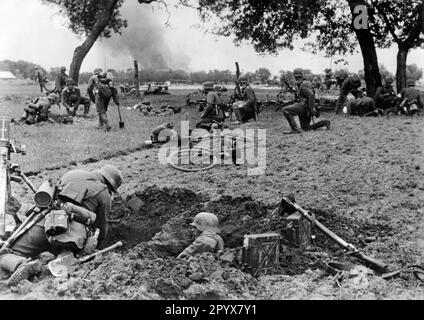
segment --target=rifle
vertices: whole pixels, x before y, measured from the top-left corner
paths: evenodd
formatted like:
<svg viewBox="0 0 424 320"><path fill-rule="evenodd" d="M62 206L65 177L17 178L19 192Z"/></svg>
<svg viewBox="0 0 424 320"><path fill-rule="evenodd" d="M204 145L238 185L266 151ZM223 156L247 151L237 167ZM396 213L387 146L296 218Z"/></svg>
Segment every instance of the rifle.
<svg viewBox="0 0 424 320"><path fill-rule="evenodd" d="M358 259L364 264L368 267L382 274L387 271L387 265L384 263L366 255L358 250L355 246L345 241L314 218L314 216L308 211L304 209L297 204L291 201L287 198L283 197L279 207L290 212L297 211L302 214L303 217L311 223L343 249L350 251L352 255Z"/></svg>
<svg viewBox="0 0 424 320"><path fill-rule="evenodd" d="M239 80L240 75L241 75L239 66L238 62L235 62L236 68L236 79L235 83L236 87L235 90L236 98L238 99L242 96L242 92L240 87Z"/></svg>

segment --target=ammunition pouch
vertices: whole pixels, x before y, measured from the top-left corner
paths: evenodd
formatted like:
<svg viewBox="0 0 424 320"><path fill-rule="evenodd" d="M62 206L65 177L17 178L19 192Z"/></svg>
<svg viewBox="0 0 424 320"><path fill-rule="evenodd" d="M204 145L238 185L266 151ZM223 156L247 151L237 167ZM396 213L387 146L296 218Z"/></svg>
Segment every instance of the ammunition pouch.
<svg viewBox="0 0 424 320"><path fill-rule="evenodd" d="M67 213L63 210L55 210L50 212L46 215L45 222L45 231L47 238L54 236L56 236L64 233L68 231L69 227L69 217Z"/></svg>

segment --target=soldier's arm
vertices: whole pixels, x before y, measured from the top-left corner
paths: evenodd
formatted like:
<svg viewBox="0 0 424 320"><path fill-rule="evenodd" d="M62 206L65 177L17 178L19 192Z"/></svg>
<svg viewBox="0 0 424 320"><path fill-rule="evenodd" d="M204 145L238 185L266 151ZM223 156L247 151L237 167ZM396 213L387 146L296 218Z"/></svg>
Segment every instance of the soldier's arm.
<svg viewBox="0 0 424 320"><path fill-rule="evenodd" d="M80 106L81 100L81 93L79 88L76 88L76 92L77 98L74 104L74 107L78 108L79 104Z"/></svg>
<svg viewBox="0 0 424 320"><path fill-rule="evenodd" d="M301 93L300 95L307 98L307 105L309 109L310 110L312 110L314 108L315 104L315 97L314 92L309 88L304 86L303 85L301 89Z"/></svg>
<svg viewBox="0 0 424 320"><path fill-rule="evenodd" d="M204 252L211 251L216 247L217 241L214 239L210 237L203 236L199 236L194 242L181 253L180 254L177 258L184 258L196 255L196 254L200 254Z"/></svg>
<svg viewBox="0 0 424 320"><path fill-rule="evenodd" d="M111 88L112 92L112 96L114 103L118 106L120 105L118 93L116 88L114 87Z"/></svg>
<svg viewBox="0 0 424 320"><path fill-rule="evenodd" d="M66 211L67 213L71 215L71 218L78 222L88 225L89 225L94 222L96 218L96 214L95 213L75 204L68 202L67 202L63 204L62 209Z"/></svg>
<svg viewBox="0 0 424 320"><path fill-rule="evenodd" d="M382 87L378 87L375 94L374 99L374 100L378 100L380 97L382 91Z"/></svg>

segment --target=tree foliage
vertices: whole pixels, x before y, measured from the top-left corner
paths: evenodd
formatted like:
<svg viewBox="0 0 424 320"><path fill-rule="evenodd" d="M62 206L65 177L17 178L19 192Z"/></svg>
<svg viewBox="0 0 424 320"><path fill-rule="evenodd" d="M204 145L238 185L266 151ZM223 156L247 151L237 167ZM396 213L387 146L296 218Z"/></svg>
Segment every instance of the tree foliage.
<svg viewBox="0 0 424 320"><path fill-rule="evenodd" d="M256 79L262 83L262 84L267 83L271 76L271 72L266 68L259 68L259 69L255 71L255 75Z"/></svg>
<svg viewBox="0 0 424 320"><path fill-rule="evenodd" d="M411 64L406 66L406 74L408 79L412 79L416 81L422 79L423 75L423 69L418 67L418 65L416 64Z"/></svg>

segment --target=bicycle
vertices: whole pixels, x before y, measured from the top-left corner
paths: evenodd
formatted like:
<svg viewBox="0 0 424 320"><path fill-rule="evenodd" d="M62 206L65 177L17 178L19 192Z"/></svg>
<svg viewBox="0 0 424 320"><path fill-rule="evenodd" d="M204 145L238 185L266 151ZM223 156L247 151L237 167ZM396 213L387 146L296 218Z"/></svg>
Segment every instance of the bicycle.
<svg viewBox="0 0 424 320"><path fill-rule="evenodd" d="M218 165L221 160L231 157L232 163L236 163L237 157L237 146L238 142L252 142L252 140L244 137L235 136L230 134L224 134L219 130L219 134L213 133L218 129L223 129L223 123L214 120L207 135L182 137L188 141L189 145L188 147L180 149L170 154L168 158L168 165L177 170L185 172L193 172L206 171L211 169ZM229 141L225 139L232 139Z"/></svg>

